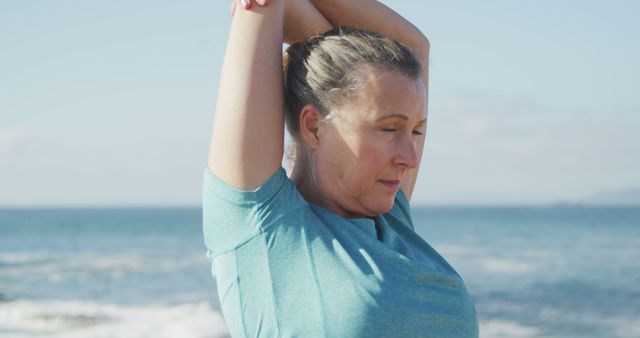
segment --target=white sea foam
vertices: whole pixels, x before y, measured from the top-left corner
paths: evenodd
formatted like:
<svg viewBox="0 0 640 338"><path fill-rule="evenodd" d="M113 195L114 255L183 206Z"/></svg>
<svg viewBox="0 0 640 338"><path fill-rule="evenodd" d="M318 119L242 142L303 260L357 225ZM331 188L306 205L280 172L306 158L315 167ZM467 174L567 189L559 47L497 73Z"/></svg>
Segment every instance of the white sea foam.
<svg viewBox="0 0 640 338"><path fill-rule="evenodd" d="M478 250L484 250L484 248L479 247L475 246L458 244L442 244L437 246L438 251L447 257L452 256L469 256L478 255Z"/></svg>
<svg viewBox="0 0 640 338"><path fill-rule="evenodd" d="M498 257L487 252L485 248L481 248L473 246L463 245L456 245L448 244L440 247L441 252L447 259L457 267L469 267L469 269L480 269L484 272L495 273L518 274L524 274L533 272L537 269L535 263L540 260L531 260L530 258L520 255L513 257Z"/></svg>
<svg viewBox="0 0 640 338"><path fill-rule="evenodd" d="M199 267L204 267L208 265L205 255L200 251L176 255L161 255L151 252L134 252L112 253L108 255L93 253L79 255L75 254L55 254L55 255L4 253L0 255L0 261L6 265L2 267L2 273L4 277L19 277L25 274L34 275L42 275L48 282L57 282L69 277L70 273L82 280L83 275L89 276L96 273L101 273L119 278L130 272L146 271L156 273L168 273L182 268Z"/></svg>
<svg viewBox="0 0 640 338"><path fill-rule="evenodd" d="M607 322L612 329L617 335L617 337L624 338L635 338L640 337L640 322L638 322L636 318L628 318L624 319L613 319Z"/></svg>
<svg viewBox="0 0 640 338"><path fill-rule="evenodd" d="M479 323L480 329L480 338L524 338L537 337L539 333L539 329L529 326L525 326L512 321L500 320L492 320L488 321L482 321Z"/></svg>
<svg viewBox="0 0 640 338"><path fill-rule="evenodd" d="M617 315L607 314L600 312L577 312L565 311L561 309L545 308L540 311L539 319L545 322L549 322L561 320L563 324L571 326L583 327L589 325L593 325L604 331L609 332L606 337L627 338L636 338L640 337L640 321L639 323L635 314L621 314Z"/></svg>
<svg viewBox="0 0 640 338"><path fill-rule="evenodd" d="M28 337L86 337L90 338L109 337L153 337L220 338L229 336L223 317L208 302L177 305L147 305L125 306L74 301L16 301L0 303L0 336L7 338Z"/></svg>
<svg viewBox="0 0 640 338"><path fill-rule="evenodd" d="M14 264L24 264L42 261L50 257L47 253L42 252L38 253L24 252L0 252L0 265L3 264L11 265Z"/></svg>
<svg viewBox="0 0 640 338"><path fill-rule="evenodd" d="M522 260L505 258L485 258L480 261L480 264L485 271L495 273L508 273L512 274L529 273L533 272L535 270L535 266L528 262Z"/></svg>

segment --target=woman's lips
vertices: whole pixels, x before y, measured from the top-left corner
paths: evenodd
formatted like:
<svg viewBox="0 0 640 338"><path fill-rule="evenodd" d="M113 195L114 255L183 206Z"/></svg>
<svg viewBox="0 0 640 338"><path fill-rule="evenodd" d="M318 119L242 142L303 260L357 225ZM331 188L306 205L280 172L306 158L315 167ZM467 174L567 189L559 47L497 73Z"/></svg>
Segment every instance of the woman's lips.
<svg viewBox="0 0 640 338"><path fill-rule="evenodd" d="M396 189L398 188L400 184L400 180L380 180L381 183L390 188Z"/></svg>

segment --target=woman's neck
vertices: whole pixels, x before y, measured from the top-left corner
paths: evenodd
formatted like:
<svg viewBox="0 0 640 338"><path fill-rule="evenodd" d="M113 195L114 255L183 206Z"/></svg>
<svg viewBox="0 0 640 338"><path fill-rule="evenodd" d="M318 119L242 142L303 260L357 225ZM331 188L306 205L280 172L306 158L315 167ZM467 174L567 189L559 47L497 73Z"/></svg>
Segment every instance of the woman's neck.
<svg viewBox="0 0 640 338"><path fill-rule="evenodd" d="M310 161L305 161L301 158L297 158L294 161L293 169L291 173L291 179L300 193L306 201L324 207L345 218L357 218L366 217L366 216L353 213L343 208L339 205L323 194L323 190L319 186L315 175L316 171Z"/></svg>
<svg viewBox="0 0 640 338"><path fill-rule="evenodd" d="M299 157L299 152L297 152L295 158L291 175L291 180L293 181L301 195L308 201L313 203L322 205L321 200L322 202L321 194L316 183L313 166L309 164L309 161Z"/></svg>

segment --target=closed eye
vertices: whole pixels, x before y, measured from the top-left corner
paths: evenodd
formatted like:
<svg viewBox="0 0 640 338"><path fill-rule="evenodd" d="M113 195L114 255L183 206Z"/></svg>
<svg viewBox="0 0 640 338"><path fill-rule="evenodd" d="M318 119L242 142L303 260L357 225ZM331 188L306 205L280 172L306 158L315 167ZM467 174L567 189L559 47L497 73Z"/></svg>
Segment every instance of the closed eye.
<svg viewBox="0 0 640 338"><path fill-rule="evenodd" d="M413 134L416 135L425 135L423 134L425 133L420 130L413 130Z"/></svg>

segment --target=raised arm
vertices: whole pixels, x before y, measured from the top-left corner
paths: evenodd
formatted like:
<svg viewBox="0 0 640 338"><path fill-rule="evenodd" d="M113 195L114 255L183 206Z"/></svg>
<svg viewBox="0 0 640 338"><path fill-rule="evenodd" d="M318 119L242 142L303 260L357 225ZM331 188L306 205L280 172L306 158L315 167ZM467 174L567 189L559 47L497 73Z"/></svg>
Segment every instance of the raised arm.
<svg viewBox="0 0 640 338"><path fill-rule="evenodd" d="M289 43L329 29L330 25L308 0L286 0L286 9L284 0L271 0L267 6L253 6L249 11L237 6L233 17L225 55L219 87L208 165L212 172L224 182L237 188L247 190L256 188L269 178L281 165L284 143L284 136L282 54L283 31Z"/></svg>
<svg viewBox="0 0 640 338"><path fill-rule="evenodd" d="M329 22L316 8L309 0L285 0L284 17L284 41L289 44L305 40L310 37L329 30L334 27ZM271 0L248 0L244 1L238 0L232 0L231 12L232 16L238 8L251 9L254 5L264 6L268 6Z"/></svg>
<svg viewBox="0 0 640 338"><path fill-rule="evenodd" d="M285 17L284 36L285 42L292 44L295 42L303 41L312 36L320 34L334 28L331 24L309 0L285 0Z"/></svg>
<svg viewBox="0 0 640 338"><path fill-rule="evenodd" d="M423 65L422 79L428 92L429 42L424 34L415 26L398 14L378 1L372 0L311 0L314 6L335 26L343 25L378 32L403 43L411 48ZM410 200L414 187L419 169L419 165L407 173L400 186ZM422 137L416 145L416 149L420 162L424 146L424 137Z"/></svg>
<svg viewBox="0 0 640 338"><path fill-rule="evenodd" d="M212 172L227 184L242 189L252 189L260 185L280 167L283 154L284 138L284 130L281 52L283 37L283 23L284 1L276 0L266 7L255 6L251 11L238 10L233 17L223 64L219 86L208 165Z"/></svg>

